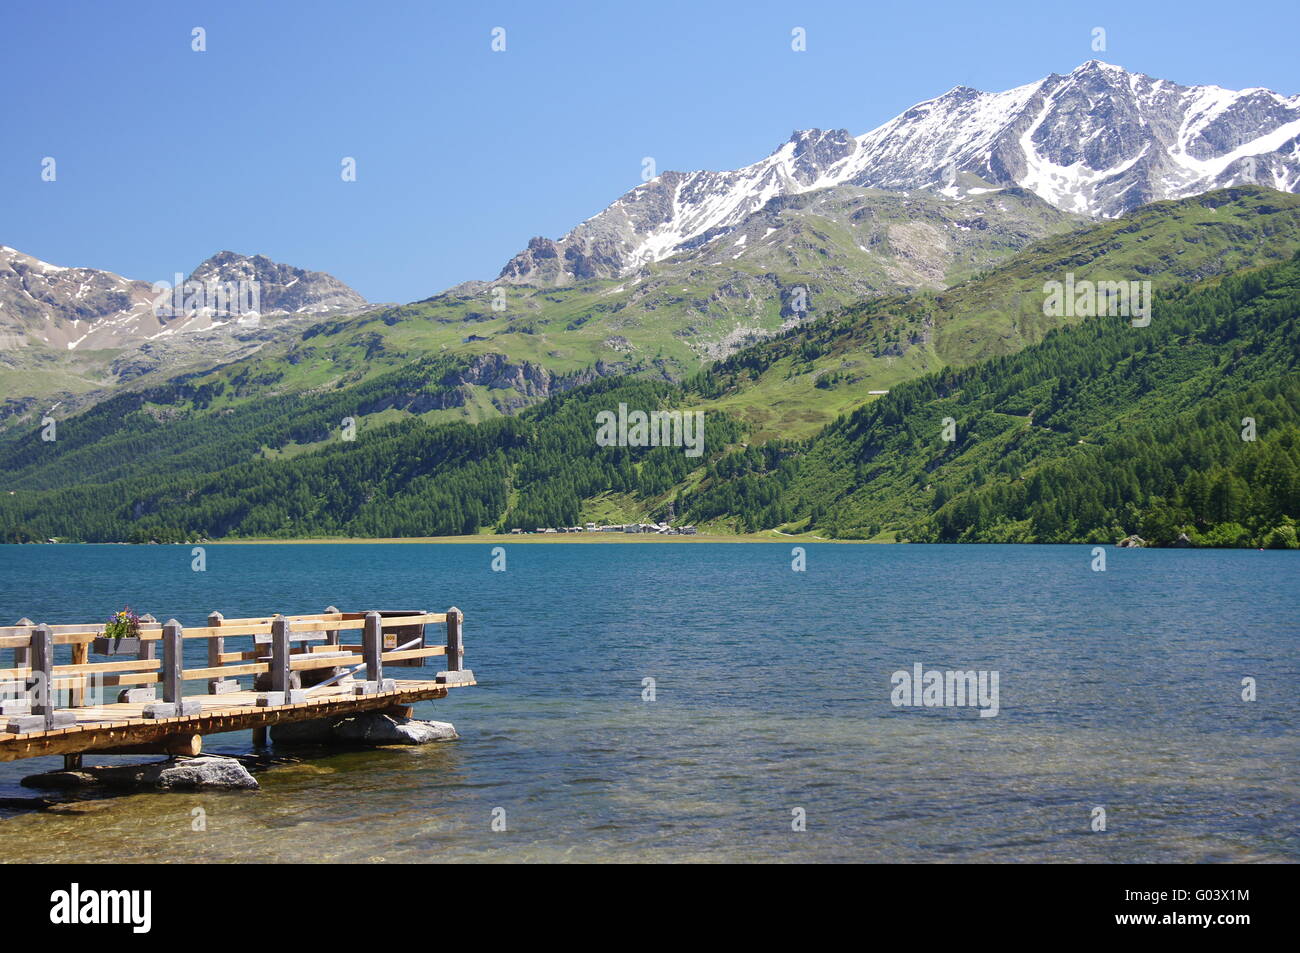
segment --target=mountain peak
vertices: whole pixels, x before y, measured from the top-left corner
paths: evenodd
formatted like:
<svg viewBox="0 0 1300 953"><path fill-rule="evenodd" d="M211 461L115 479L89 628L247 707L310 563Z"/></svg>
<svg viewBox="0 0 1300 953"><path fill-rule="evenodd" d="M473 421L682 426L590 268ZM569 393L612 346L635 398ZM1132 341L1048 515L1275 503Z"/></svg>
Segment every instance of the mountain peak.
<svg viewBox="0 0 1300 953"><path fill-rule="evenodd" d="M204 261L188 276L188 282L242 284L239 311L229 306L230 296L216 298L226 304L178 307L168 292L173 278L158 286L96 268L56 266L7 246L0 246L0 338L15 347L33 345L63 350L119 348L195 331L205 331L241 312L249 300L258 314L310 315L360 309L366 300L332 276L278 263L262 255L248 256L224 249ZM186 301L191 294L183 289L177 299Z"/></svg>
<svg viewBox="0 0 1300 953"><path fill-rule="evenodd" d="M846 129L823 130L816 127L805 129L795 129L786 142L792 144L798 144L819 141L827 137L836 138L852 138L852 134Z"/></svg>
<svg viewBox="0 0 1300 953"><path fill-rule="evenodd" d="M1085 62L1073 70L1071 75L1093 72L1117 73L1121 74L1130 75L1127 70L1122 67L1096 59L1092 59Z"/></svg>
<svg viewBox="0 0 1300 953"><path fill-rule="evenodd" d="M757 163L732 171L669 172L629 192L558 241L521 253L504 268L499 281L558 284L585 278L623 276L645 264L705 244L738 227L774 199L836 186L900 190L940 187L965 172L995 187L1023 187L1064 212L1111 218L1150 201L1190 196L1249 181L1284 191L1300 192L1300 97L1287 98L1263 89L1233 91L1214 86L1182 86L1092 58L1064 76L1056 74L1020 87L990 94L963 85L912 107L890 121L856 138L846 130L797 129L781 147Z"/></svg>
<svg viewBox="0 0 1300 953"><path fill-rule="evenodd" d="M261 313L313 314L360 308L367 304L363 297L331 275L276 262L261 254L250 256L223 249L208 258L191 273L188 280L202 282L252 282L258 291Z"/></svg>

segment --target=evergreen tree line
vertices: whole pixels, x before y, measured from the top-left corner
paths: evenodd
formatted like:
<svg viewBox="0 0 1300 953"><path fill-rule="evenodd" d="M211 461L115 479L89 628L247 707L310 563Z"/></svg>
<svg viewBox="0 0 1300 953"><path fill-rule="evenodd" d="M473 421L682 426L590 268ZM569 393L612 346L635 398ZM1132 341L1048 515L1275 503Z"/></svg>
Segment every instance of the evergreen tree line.
<svg viewBox="0 0 1300 953"><path fill-rule="evenodd" d="M689 458L680 447L602 447L596 443L596 414L624 403L635 409L681 409L682 390L670 384L609 378L552 398L518 415L483 422L430 425L413 418L359 433L354 441L340 441L298 456L248 460L215 472L156 472L141 466L134 475L106 482L0 495L0 533L15 541L51 537L89 541L170 541L230 537L410 536L471 534L486 530L574 525L583 500L610 489L649 499L666 495L706 460L740 438L738 423L717 413L705 416L705 458Z"/></svg>
<svg viewBox="0 0 1300 953"><path fill-rule="evenodd" d="M1150 327L1136 329L1125 318L1098 318L1051 332L1035 346L962 369L950 368L916 379L835 422L821 434L786 455L759 456L746 449L717 462L695 496L693 517L729 515L740 530L789 523L843 537L871 537L883 530L917 541L1112 542L1131 533L1157 544L1294 546L1295 537L1300 409L1300 256L1288 262L1160 296Z"/></svg>

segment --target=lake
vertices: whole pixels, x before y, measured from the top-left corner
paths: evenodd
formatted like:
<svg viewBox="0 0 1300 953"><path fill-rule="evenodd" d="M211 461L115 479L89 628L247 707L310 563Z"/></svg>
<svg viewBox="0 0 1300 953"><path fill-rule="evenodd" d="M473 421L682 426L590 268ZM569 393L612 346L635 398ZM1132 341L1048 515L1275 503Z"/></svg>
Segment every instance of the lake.
<svg viewBox="0 0 1300 953"><path fill-rule="evenodd" d="M379 608L462 609L467 662L480 684L416 706L417 716L455 722L462 740L438 745L331 754L261 773L259 793L131 794L85 816L4 811L0 839L6 861L820 861L1177 862L1300 861L1297 581L1300 552L1106 549L1107 571L1095 572L1090 546L806 545L806 571L795 572L790 544L524 544L498 538L484 544L208 545L205 572L192 572L190 546L0 546L0 621L88 622L124 605L199 626L212 609L234 616ZM997 714L981 717L980 706L897 706L894 673L921 670L995 672ZM30 796L20 777L62 766L61 757L0 764L0 796ZM208 752L251 751L246 731L204 739ZM491 570L493 545L505 546L506 571ZM1257 680L1257 699L1242 700L1246 677ZM196 806L206 813L206 831L191 830ZM1105 831L1092 831L1095 808L1105 809Z"/></svg>

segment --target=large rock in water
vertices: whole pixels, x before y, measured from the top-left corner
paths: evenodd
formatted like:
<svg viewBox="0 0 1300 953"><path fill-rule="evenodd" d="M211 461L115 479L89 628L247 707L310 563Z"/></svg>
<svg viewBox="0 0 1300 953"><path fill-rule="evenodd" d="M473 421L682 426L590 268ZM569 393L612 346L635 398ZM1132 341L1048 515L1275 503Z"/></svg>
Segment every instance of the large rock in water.
<svg viewBox="0 0 1300 953"><path fill-rule="evenodd" d="M57 771L23 778L22 784L29 787L51 789L67 789L94 786L123 790L256 790L260 785L238 759L215 756L201 756L190 758L176 758L136 765L92 766L73 771Z"/></svg>
<svg viewBox="0 0 1300 953"><path fill-rule="evenodd" d="M156 788L160 790L192 790L203 789L246 790L259 788L259 784L242 763L236 759L214 756L202 756L193 758L176 759L140 766L143 770L133 775L124 775L128 784Z"/></svg>
<svg viewBox="0 0 1300 953"><path fill-rule="evenodd" d="M459 736L451 723L411 719L382 712L364 712L354 715L284 724L272 726L270 734L273 742L281 744L329 744L374 746L391 745L414 745L455 739Z"/></svg>

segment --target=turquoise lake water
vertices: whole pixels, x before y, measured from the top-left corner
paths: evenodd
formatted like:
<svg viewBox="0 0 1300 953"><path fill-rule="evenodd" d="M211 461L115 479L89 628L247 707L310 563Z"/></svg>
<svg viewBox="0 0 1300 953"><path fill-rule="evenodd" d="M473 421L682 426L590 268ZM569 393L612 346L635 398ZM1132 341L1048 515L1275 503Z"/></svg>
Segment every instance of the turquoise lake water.
<svg viewBox="0 0 1300 953"><path fill-rule="evenodd" d="M1300 620L1300 553L1106 549L1107 572L1093 572L1091 547L806 545L806 572L792 572L791 546L778 544L489 544L211 545L204 572L192 572L190 546L0 546L0 625L25 616L52 624L97 620L121 605L199 626L213 609L229 617L342 609L459 607L465 614L466 661L480 684L417 706L418 716L455 722L462 740L425 747L337 753L262 773L259 793L127 795L86 816L0 812L0 852L6 860L353 861L544 860L921 861L1300 861ZM999 713L983 718L974 707L895 707L892 673L923 669L997 672ZM62 764L48 758L0 765L0 797L31 796L18 779ZM208 751L250 751L248 732L209 737ZM493 545L506 547L506 572L491 571ZM1257 700L1241 699L1246 676L1257 680ZM1106 811L1106 831L1090 830L1096 807ZM196 807L202 807L207 830L192 830ZM642 699L646 678L654 679L654 701ZM807 830L791 829L799 808Z"/></svg>

